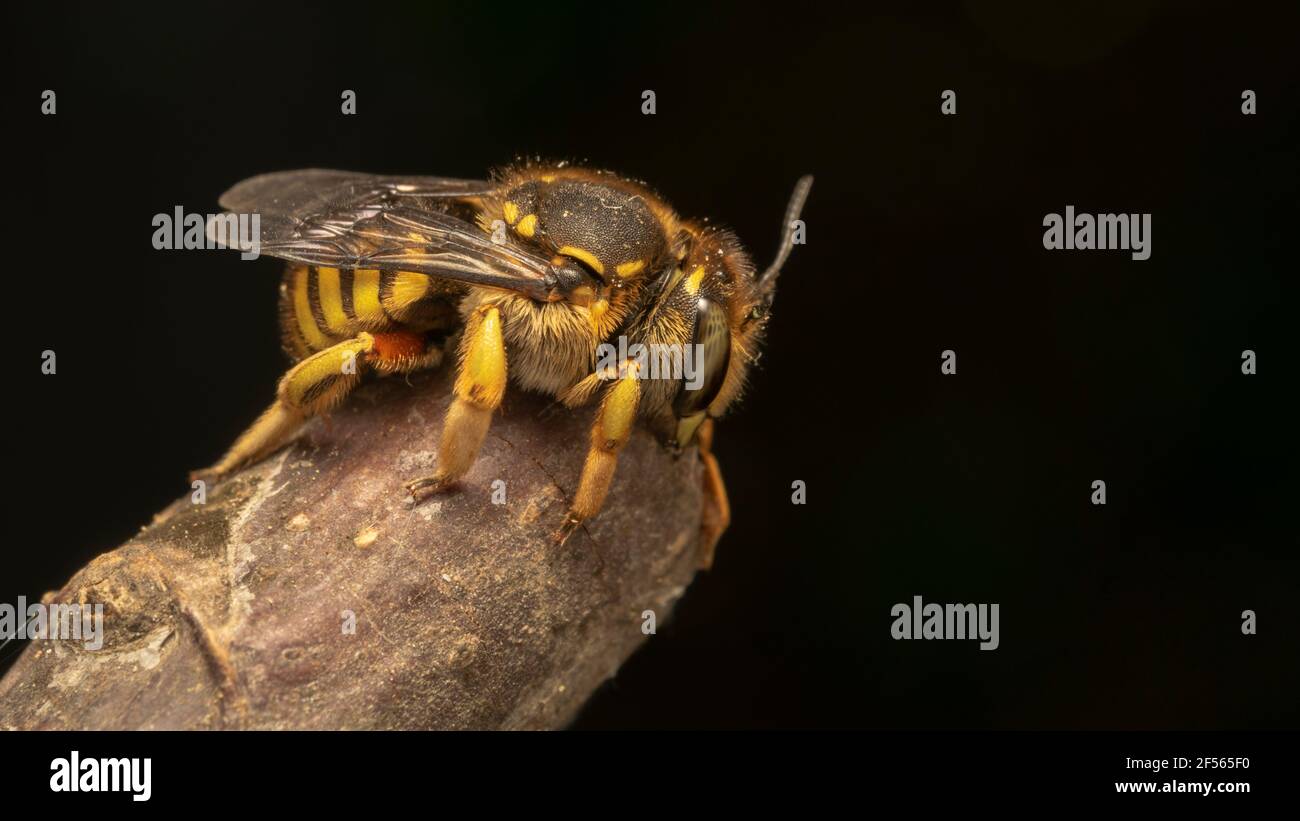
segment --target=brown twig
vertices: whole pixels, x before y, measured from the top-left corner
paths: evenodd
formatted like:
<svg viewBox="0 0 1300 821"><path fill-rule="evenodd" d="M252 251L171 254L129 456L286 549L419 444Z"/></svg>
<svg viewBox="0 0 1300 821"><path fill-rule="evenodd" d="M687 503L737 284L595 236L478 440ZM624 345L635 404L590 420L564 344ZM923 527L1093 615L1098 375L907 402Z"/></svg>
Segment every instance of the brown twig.
<svg viewBox="0 0 1300 821"><path fill-rule="evenodd" d="M0 684L0 728L553 728L565 726L591 694L644 639L642 611L652 610L661 625L694 574L702 550L698 535L703 505L700 468L693 449L675 459L643 431L628 443L605 511L557 552L549 543L582 467L589 413L542 414L546 401L515 392L460 489L413 506L402 490L403 480L429 472L449 395L446 372L370 384L334 415L328 436L317 428L293 446L210 490L205 505L184 498L169 507L127 544L93 560L58 593L63 600L105 604L104 645L95 651L76 641L34 640ZM505 481L505 504L492 504L495 479Z"/></svg>

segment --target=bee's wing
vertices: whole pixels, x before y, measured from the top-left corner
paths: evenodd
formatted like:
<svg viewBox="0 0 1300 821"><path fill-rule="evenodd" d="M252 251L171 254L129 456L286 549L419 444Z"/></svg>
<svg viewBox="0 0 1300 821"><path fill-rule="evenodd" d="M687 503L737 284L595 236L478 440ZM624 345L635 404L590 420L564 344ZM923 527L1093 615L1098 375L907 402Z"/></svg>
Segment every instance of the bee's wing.
<svg viewBox="0 0 1300 821"><path fill-rule="evenodd" d="M225 245L307 264L344 268L412 271L466 283L511 290L539 300L547 299L556 280L548 259L509 244L497 244L477 226L442 210L442 202L482 197L496 190L490 182L431 177L390 177L340 171L311 169L265 174L239 183L220 197L220 204L233 214L258 214L260 225L257 245L244 236L235 241L221 235L222 225L215 221L208 226L210 236Z"/></svg>
<svg viewBox="0 0 1300 821"><path fill-rule="evenodd" d="M219 201L222 207L235 212L263 211L281 215L320 212L343 201L375 201L387 197L417 199L451 199L481 196L492 192L496 187L487 181L434 177L413 177L383 176L354 172L320 169L304 169L264 174L241 181L223 194Z"/></svg>

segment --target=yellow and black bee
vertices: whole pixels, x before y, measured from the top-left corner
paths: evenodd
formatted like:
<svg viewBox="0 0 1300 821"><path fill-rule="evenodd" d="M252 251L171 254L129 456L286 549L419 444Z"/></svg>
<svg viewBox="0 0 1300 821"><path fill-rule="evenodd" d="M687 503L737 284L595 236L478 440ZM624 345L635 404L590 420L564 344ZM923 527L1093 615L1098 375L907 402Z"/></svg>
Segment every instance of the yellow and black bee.
<svg viewBox="0 0 1300 821"><path fill-rule="evenodd" d="M244 464L263 458L290 440L305 420L335 407L368 371L398 373L440 365L445 337L460 331L454 397L445 421L435 473L405 485L417 497L449 488L472 466L510 377L520 387L554 396L570 408L600 400L577 493L555 539L560 542L601 509L622 447L639 417L675 448L698 442L710 506L704 543L711 546L730 521L725 489L711 448L712 422L740 395L748 368L754 362L778 275L793 245L793 227L812 184L810 176L800 179L786 211L784 232L775 262L759 275L732 232L681 218L644 184L606 172L561 164L525 164L496 172L487 182L430 177L394 177L325 170L303 170L266 174L239 183L219 199L229 213L261 215L260 253L289 260L281 290L281 321L285 347L296 363L280 381L276 401L214 466L195 475L218 478ZM620 338L631 348L698 351L699 378L649 378L644 356L598 366L603 345Z"/></svg>

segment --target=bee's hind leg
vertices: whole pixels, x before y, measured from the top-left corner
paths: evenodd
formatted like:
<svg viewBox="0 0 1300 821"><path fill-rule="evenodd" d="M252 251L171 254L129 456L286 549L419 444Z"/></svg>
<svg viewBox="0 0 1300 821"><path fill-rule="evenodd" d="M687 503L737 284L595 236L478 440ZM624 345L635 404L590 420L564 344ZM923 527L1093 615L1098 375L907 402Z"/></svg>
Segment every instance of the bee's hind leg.
<svg viewBox="0 0 1300 821"><path fill-rule="evenodd" d="M206 469L193 472L190 479L219 479L240 467L263 459L287 443L308 419L326 412L336 406L359 384L367 369L382 373L406 372L437 365L441 358L441 349L427 349L423 335L409 332L363 333L306 357L291 368L280 381L275 401L248 430L239 437L220 461Z"/></svg>

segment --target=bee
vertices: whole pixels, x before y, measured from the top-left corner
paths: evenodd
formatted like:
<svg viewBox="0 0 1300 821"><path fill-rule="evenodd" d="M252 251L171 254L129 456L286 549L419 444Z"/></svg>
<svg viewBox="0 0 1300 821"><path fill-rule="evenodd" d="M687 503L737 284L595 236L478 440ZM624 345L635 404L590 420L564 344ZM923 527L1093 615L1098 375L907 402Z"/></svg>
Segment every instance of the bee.
<svg viewBox="0 0 1300 821"><path fill-rule="evenodd" d="M271 173L239 182L219 199L228 213L261 215L260 253L288 260L279 294L283 345L295 363L279 382L275 401L214 466L193 475L218 479L288 443L307 419L330 411L369 373L394 374L439 366L454 345L458 369L432 475L409 480L404 487L417 499L453 488L472 466L508 384L552 396L569 409L596 404L588 451L576 493L553 539L558 545L601 509L635 420L641 419L671 448L696 444L705 469L704 564L731 518L721 471L712 450L713 421L740 397L748 370L756 360L779 274L792 248L798 218L811 186L811 176L800 179L786 209L782 240L773 263L759 274L732 231L681 217L645 184L613 173L560 163L525 163L495 171L484 181L431 177L398 177L315 169ZM643 351L694 353L695 378L652 372ZM639 356L601 356L610 351L638 351Z"/></svg>

